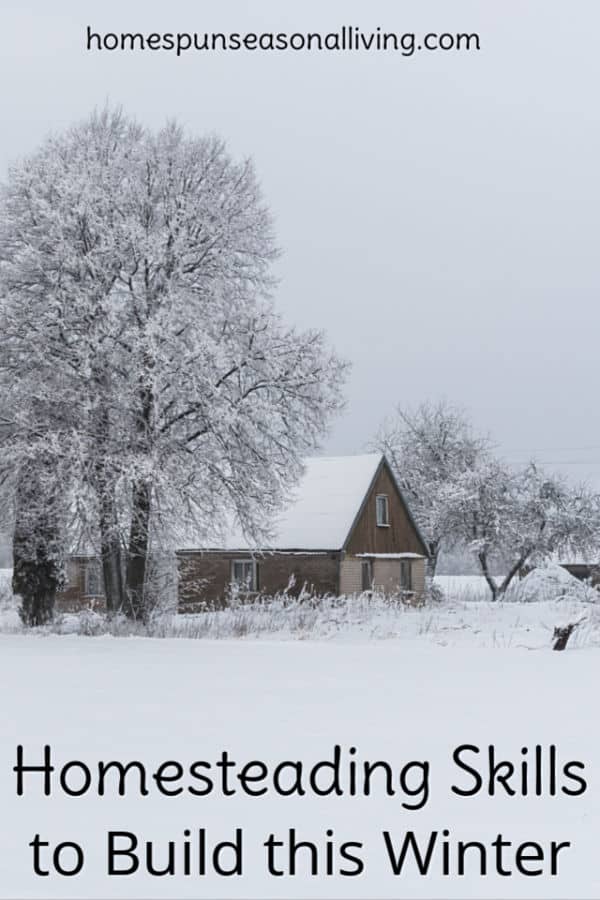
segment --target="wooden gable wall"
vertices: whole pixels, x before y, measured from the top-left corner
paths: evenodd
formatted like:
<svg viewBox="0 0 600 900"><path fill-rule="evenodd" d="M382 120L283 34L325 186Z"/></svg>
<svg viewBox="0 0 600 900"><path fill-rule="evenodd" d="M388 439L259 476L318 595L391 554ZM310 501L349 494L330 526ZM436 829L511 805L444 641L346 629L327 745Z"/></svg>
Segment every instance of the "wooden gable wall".
<svg viewBox="0 0 600 900"><path fill-rule="evenodd" d="M384 463L377 476L344 550L351 555L362 553L387 553L410 552L426 555L427 551L411 521L402 498L386 463ZM388 498L390 527L384 527L376 525L376 498L377 494L386 494Z"/></svg>

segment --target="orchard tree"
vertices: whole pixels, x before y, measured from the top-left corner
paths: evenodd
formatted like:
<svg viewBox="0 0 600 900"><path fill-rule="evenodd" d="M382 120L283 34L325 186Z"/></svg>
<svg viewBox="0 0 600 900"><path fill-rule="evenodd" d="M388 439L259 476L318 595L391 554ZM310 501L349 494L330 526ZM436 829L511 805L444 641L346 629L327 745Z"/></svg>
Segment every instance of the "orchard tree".
<svg viewBox="0 0 600 900"><path fill-rule="evenodd" d="M374 442L376 448L385 454L428 541L430 556L430 574L434 575L440 551L444 545L456 543L456 537L448 507L454 495L452 489L464 473L468 473L489 457L492 448L488 438L475 433L464 412L447 402L431 403L426 401L413 410L399 406L394 416L383 424Z"/></svg>
<svg viewBox="0 0 600 900"><path fill-rule="evenodd" d="M512 470L493 457L486 457L469 469L458 474L454 482L442 485L440 502L445 510L444 524L456 541L466 545L475 556L492 594L492 599L496 600L500 592L491 569L492 562L502 557L506 544L508 522L513 528L516 511L516 476Z"/></svg>
<svg viewBox="0 0 600 900"><path fill-rule="evenodd" d="M457 483L445 489L445 501L450 512L448 525L469 547L477 558L494 600L501 599L517 574L527 565L538 563L560 551L584 551L597 544L600 531L600 504L598 495L583 486L573 487L557 475L544 472L539 466L532 462L523 469L515 471L499 460L489 459L460 475ZM499 585L493 576L491 561L501 559L508 568Z"/></svg>
<svg viewBox="0 0 600 900"><path fill-rule="evenodd" d="M259 542L268 534L270 520L301 473L301 456L315 447L342 402L341 389L345 367L328 348L320 332L300 332L284 323L272 305L272 263L277 254L271 220L250 161L234 162L218 138L190 138L174 123L153 134L120 114L106 111L44 144L38 153L12 170L4 195L0 241L2 292L1 323L9 337L11 375L15 391L25 398L32 385L67 410L59 453L71 476L80 522L97 524L108 604L137 618L146 616L145 587L150 541L172 525L212 534L233 517ZM44 354L44 385L38 382L37 365ZM35 407L28 406L29 421L36 426Z"/></svg>

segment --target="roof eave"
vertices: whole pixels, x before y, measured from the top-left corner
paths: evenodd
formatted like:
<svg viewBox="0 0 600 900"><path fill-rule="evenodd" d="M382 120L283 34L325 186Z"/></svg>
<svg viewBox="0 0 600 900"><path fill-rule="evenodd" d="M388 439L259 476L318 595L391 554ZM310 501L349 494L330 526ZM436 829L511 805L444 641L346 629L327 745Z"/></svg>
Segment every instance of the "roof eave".
<svg viewBox="0 0 600 900"><path fill-rule="evenodd" d="M183 548L176 550L176 554L195 553L200 553L229 554L233 553L270 555L277 554L310 554L314 555L318 554L323 555L341 552L341 548L234 548L212 547L206 548L196 547L198 548Z"/></svg>

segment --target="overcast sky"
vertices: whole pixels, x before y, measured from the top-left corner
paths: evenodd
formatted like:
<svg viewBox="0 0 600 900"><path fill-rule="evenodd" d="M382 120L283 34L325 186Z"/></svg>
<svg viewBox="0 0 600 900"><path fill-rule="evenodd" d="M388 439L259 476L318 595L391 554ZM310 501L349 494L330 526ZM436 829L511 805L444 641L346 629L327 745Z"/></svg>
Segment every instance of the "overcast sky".
<svg viewBox="0 0 600 900"><path fill-rule="evenodd" d="M174 115L196 133L210 131L224 135L234 156L254 156L284 254L278 266L281 281L277 301L285 316L299 325L324 328L339 353L353 362L346 415L339 419L324 449L334 453L360 451L393 406L445 397L466 408L478 426L491 432L509 460L525 460L531 453L576 477L600 482L600 419L598 395L599 306L600 6L596 0L435 0L351 2L347 0L155 0L83 3L78 0L2 0L0 11L0 172L3 178L10 160L31 150L51 130L65 126L108 99L153 126ZM86 25L97 31L332 31L347 25L401 32L480 32L479 53L420 53L408 58L392 53L190 53L180 58L168 53L86 52Z"/></svg>

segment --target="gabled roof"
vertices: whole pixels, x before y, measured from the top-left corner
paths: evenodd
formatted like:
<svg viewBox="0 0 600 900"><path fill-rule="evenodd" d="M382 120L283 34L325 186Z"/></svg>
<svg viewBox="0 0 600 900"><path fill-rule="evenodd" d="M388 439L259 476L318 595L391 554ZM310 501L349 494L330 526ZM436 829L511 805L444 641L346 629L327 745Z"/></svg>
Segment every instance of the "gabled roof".
<svg viewBox="0 0 600 900"><path fill-rule="evenodd" d="M282 511L274 523L272 538L258 549L239 529L232 529L218 545L202 546L190 539L179 549L184 550L254 551L299 551L316 552L343 550L363 509L370 491L381 468L386 462L381 453L332 457L312 457L304 459L305 471L293 494L293 499ZM424 540L405 503L408 516L425 548ZM401 491L393 478L401 497Z"/></svg>
<svg viewBox="0 0 600 900"><path fill-rule="evenodd" d="M304 460L305 471L294 492L293 500L282 511L274 524L272 539L261 550L296 550L317 551L342 549L382 461L381 453L350 456L332 457L311 457ZM213 545L210 549L231 550L250 550L257 549L238 529L232 529L216 549ZM188 540L182 549L201 549L198 545Z"/></svg>

